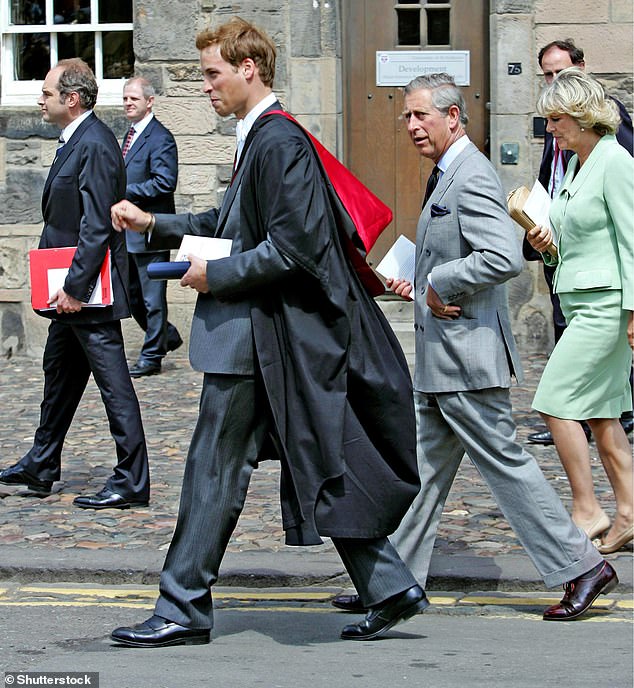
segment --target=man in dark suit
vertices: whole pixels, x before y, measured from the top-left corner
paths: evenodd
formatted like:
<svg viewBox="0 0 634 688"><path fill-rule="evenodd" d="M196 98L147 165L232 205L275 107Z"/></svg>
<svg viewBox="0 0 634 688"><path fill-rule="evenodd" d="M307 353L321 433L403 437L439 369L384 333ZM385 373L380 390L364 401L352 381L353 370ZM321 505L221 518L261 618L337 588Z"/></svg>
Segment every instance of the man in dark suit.
<svg viewBox="0 0 634 688"><path fill-rule="evenodd" d="M202 32L197 39L205 90L217 115L238 117L237 166L220 208L197 215L157 216L140 211L125 200L113 208L114 226L151 231L150 245L180 238L184 232L232 239L231 256L207 262L190 255L191 266L180 283L199 291L190 340L191 365L205 373L198 420L187 459L177 527L163 569L154 617L136 626L115 629L111 638L122 644L145 647L209 642L213 611L210 587L216 582L220 563L242 508L251 474L260 458L278 457L282 475L282 515L288 545L319 544L322 536L331 537L370 612L362 622L344 627L342 639L372 640L428 605L425 595L387 540L418 490L411 381L404 356L388 323L351 268L343 245L358 238L323 171L307 136L298 126L277 113L281 107L272 91L276 50L268 35L237 17L213 31Z"/></svg>
<svg viewBox="0 0 634 688"><path fill-rule="evenodd" d="M93 113L98 87L92 71L81 59L60 61L46 76L39 99L43 120L61 128L61 143L45 184L42 200L44 227L38 248L77 246L64 286L49 299L55 310L39 312L51 320L43 360L45 378L40 420L32 448L18 463L0 472L0 483L26 485L32 492L42 495L50 493L53 481L60 479L61 456L64 440L91 373L101 392L116 448L118 462L104 488L96 496L78 496L73 503L79 507L96 509L146 506L149 498L148 457L138 401L127 368L120 319L130 315L127 289L127 256L122 236L113 230L110 218L110 206L125 195L125 172L121 151L113 132ZM112 306L86 308L108 249L111 256Z"/></svg>
<svg viewBox="0 0 634 688"><path fill-rule="evenodd" d="M546 84L550 84L561 70L573 66L585 69L584 51L575 45L571 39L553 41L542 48L538 55L538 61L543 73ZM557 195L568 162L573 155L573 151L559 150L551 133L546 131L538 178L543 187L547 190L551 197ZM558 297L553 290L553 280L555 267L544 264L543 269L551 300L555 342L559 340L566 326L565 319L561 310ZM632 121L623 104L613 97L621 116L621 123L617 132L617 140L630 154L634 156L633 128ZM547 430L529 434L528 442L547 445L553 444L552 434ZM541 254L534 250L524 237L522 249L525 259L543 261ZM631 432L633 427L632 412L622 416L621 423L627 433ZM589 426L583 422L584 431L589 439L591 435Z"/></svg>
<svg viewBox="0 0 634 688"><path fill-rule="evenodd" d="M154 88L146 78L136 77L125 82L123 93L124 111L132 126L124 138L122 147L127 177L126 198L145 210L150 212L175 213L174 195L178 176L178 157L176 143L171 133L152 113L155 96ZM126 232L126 243L129 256L131 306L133 317L145 333L145 339L136 363L130 369L130 376L138 377L160 373L162 360L168 351L173 351L183 343L176 327L167 320L167 307L166 281L148 279L147 268L152 263L169 261L169 251L148 251L143 237L134 232Z"/></svg>

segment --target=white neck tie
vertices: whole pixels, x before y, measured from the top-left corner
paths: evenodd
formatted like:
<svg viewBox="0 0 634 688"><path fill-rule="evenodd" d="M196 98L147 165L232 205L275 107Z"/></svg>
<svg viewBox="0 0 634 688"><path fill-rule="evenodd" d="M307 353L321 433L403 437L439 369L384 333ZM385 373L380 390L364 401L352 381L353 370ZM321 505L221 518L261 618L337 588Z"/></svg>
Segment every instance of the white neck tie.
<svg viewBox="0 0 634 688"><path fill-rule="evenodd" d="M239 119L236 123L236 161L235 166L237 167L242 151L246 137L244 134L244 121Z"/></svg>

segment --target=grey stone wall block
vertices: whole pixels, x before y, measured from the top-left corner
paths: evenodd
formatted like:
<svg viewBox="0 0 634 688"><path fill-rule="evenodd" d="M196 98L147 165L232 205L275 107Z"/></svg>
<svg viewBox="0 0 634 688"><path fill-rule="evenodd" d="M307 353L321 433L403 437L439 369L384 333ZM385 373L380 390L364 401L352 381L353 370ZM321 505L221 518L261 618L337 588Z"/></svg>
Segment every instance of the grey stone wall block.
<svg viewBox="0 0 634 688"><path fill-rule="evenodd" d="M3 358L10 358L17 354L25 352L25 331L23 317L23 307L19 304L12 304L0 303L0 356Z"/></svg>
<svg viewBox="0 0 634 688"><path fill-rule="evenodd" d="M29 286L28 257L28 250L32 247L27 240L20 237L4 237L0 243L0 289L20 289Z"/></svg>
<svg viewBox="0 0 634 688"><path fill-rule="evenodd" d="M290 13L290 57L321 57L321 11L319 3L308 2L296 2L291 4Z"/></svg>
<svg viewBox="0 0 634 688"><path fill-rule="evenodd" d="M214 136L197 137L191 136L178 136L176 139L179 153L179 157L190 165L233 165L233 159L235 151L235 138L232 136Z"/></svg>
<svg viewBox="0 0 634 688"><path fill-rule="evenodd" d="M175 2L168 0L136 0L135 5L135 18L134 49L137 60L145 62L152 61L192 60L198 58L198 52L195 46L195 36L197 32L197 19L198 13L197 2Z"/></svg>
<svg viewBox="0 0 634 688"><path fill-rule="evenodd" d="M337 112L337 90L333 87L336 82L337 64L335 60L330 58L308 60L291 60L290 91L290 99L289 108L291 112L298 114L329 114Z"/></svg>
<svg viewBox="0 0 634 688"><path fill-rule="evenodd" d="M523 14L532 12L534 8L535 0L491 0L491 12L499 14Z"/></svg>
<svg viewBox="0 0 634 688"><path fill-rule="evenodd" d="M21 167L38 165L40 161L40 144L36 141L8 141L6 144L6 162L8 165Z"/></svg>
<svg viewBox="0 0 634 688"><path fill-rule="evenodd" d="M164 99L157 113L163 124L175 134L188 135L204 135L212 133L215 129L218 119L213 111L207 98L201 97L189 99Z"/></svg>
<svg viewBox="0 0 634 688"><path fill-rule="evenodd" d="M28 170L18 170L12 169L7 172L6 184L2 190L3 202L0 206L0 224L36 223L41 221L40 199L47 173Z"/></svg>

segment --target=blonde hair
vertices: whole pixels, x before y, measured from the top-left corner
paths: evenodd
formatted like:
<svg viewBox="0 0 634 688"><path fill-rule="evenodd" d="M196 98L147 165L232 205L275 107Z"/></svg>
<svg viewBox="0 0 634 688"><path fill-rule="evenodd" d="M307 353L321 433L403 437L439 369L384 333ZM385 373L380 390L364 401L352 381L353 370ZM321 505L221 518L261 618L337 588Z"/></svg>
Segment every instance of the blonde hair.
<svg viewBox="0 0 634 688"><path fill-rule="evenodd" d="M594 130L598 135L615 134L620 122L620 115L617 106L611 98L606 97L602 86L594 79L577 67L570 67L561 71L549 86L544 89L539 98L537 105L537 111L541 116L548 117L564 114L568 115L576 120L580 127Z"/></svg>

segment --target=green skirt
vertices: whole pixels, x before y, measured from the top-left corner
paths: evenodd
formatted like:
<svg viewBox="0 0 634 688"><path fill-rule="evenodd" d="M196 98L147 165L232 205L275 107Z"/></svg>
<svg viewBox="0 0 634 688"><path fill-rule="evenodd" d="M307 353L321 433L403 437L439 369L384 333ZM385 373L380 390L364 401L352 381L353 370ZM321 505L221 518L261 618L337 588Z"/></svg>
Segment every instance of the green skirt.
<svg viewBox="0 0 634 688"><path fill-rule="evenodd" d="M619 418L624 411L632 410L632 399L629 379L632 362L632 351L627 340L627 325L629 313L621 308L621 290L596 291L560 293L559 298L567 326L552 352L539 383L533 402L533 408L548 415L564 419L583 420L597 418Z"/></svg>

